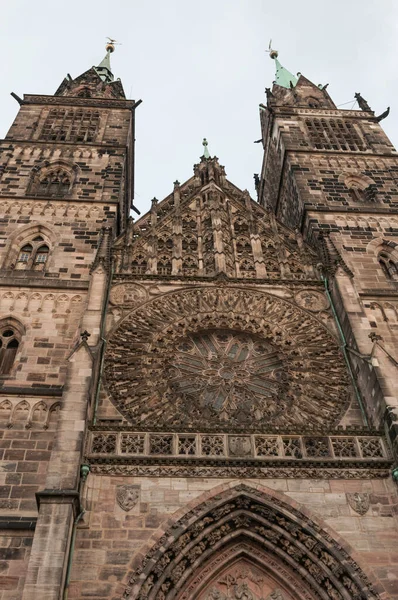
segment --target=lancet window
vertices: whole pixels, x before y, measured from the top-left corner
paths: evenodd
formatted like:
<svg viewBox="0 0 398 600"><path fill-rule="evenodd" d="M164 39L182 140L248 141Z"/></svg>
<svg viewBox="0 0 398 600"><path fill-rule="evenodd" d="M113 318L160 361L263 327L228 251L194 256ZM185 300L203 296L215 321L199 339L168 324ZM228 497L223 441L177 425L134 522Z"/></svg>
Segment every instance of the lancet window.
<svg viewBox="0 0 398 600"><path fill-rule="evenodd" d="M388 251L384 251L379 254L378 260L381 267L383 271L387 278L394 281L398 281L398 266L396 261L394 261L392 255Z"/></svg>
<svg viewBox="0 0 398 600"><path fill-rule="evenodd" d="M20 344L21 336L21 331L5 320L0 323L0 375L6 375L10 374Z"/></svg>
<svg viewBox="0 0 398 600"><path fill-rule="evenodd" d="M71 179L70 174L61 168L48 171L45 173L34 182L31 189L31 193L42 196L50 196L63 197L69 192L71 185Z"/></svg>

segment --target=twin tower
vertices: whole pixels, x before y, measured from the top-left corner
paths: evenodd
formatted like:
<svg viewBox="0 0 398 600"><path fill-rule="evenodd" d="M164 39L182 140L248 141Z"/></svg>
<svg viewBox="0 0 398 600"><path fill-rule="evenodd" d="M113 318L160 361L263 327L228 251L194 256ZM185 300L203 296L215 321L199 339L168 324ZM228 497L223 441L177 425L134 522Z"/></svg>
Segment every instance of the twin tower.
<svg viewBox="0 0 398 600"><path fill-rule="evenodd" d="M356 94L359 110L338 110L325 88L286 70L271 49L277 77L259 110L264 157L255 200L228 180L224 168L206 147L189 180L175 183L169 195L134 223L134 130L136 101L126 100L121 82L112 75L109 57L115 48L109 43L104 61L74 79L68 75L53 96L24 95L16 118L0 148L0 459L0 600L118 599L161 600L317 600L398 600L397 506L398 452L398 156L379 124L388 112L377 117L360 94Z"/></svg>

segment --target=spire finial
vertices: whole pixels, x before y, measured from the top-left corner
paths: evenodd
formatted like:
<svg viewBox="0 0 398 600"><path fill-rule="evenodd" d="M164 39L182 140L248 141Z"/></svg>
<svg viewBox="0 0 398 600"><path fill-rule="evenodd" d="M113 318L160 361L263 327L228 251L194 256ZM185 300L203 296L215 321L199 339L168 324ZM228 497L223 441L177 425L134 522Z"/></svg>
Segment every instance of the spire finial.
<svg viewBox="0 0 398 600"><path fill-rule="evenodd" d="M271 59L276 59L278 56L278 51L273 49L272 48L272 39L270 39L269 46L268 50L267 51L269 54Z"/></svg>
<svg viewBox="0 0 398 600"><path fill-rule="evenodd" d="M113 39L108 37L108 43L106 43L106 54L104 58L98 66L94 67L97 73L103 82L108 83L112 82L114 79L111 69L110 61L110 57L111 53L113 53L115 49L115 45L121 45L117 41Z"/></svg>
<svg viewBox="0 0 398 600"><path fill-rule="evenodd" d="M108 41L109 40L107 44L106 45L106 51L110 53L113 53L115 49L115 45L121 45L121 44L117 42L117 40L107 37Z"/></svg>
<svg viewBox="0 0 398 600"><path fill-rule="evenodd" d="M269 47L267 51L265 51L269 53L271 59L275 60L276 70L275 83L280 86L289 89L295 87L299 79L282 66L278 59L278 51L272 49L272 40L270 40Z"/></svg>
<svg viewBox="0 0 398 600"><path fill-rule="evenodd" d="M206 138L203 138L202 144L204 148L204 154L203 154L206 159L209 159L210 157L210 155L208 149L208 142Z"/></svg>

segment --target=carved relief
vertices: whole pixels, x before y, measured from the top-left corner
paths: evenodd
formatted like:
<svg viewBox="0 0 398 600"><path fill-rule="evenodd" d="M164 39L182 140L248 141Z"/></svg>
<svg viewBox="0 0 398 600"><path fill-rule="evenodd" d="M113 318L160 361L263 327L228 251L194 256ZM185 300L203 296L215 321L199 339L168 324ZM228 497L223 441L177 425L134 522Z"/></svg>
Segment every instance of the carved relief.
<svg viewBox="0 0 398 600"><path fill-rule="evenodd" d="M170 527L148 552L141 565L130 579L124 596L129 599L152 600L176 598L180 600L209 600L225 598L252 600L260 600L265 597L310 600L321 597L326 599L377 600L379 596L358 566L342 547L318 525L299 511L287 505L281 500L269 497L254 489L239 485L222 493L192 509Z"/></svg>
<svg viewBox="0 0 398 600"><path fill-rule="evenodd" d="M328 306L328 302L324 294L320 292L312 290L302 290L296 294L295 299L298 305L307 310L314 312L318 312L327 308Z"/></svg>
<svg viewBox="0 0 398 600"><path fill-rule="evenodd" d="M231 456L250 456L252 453L252 447L251 440L249 436L229 436L229 451Z"/></svg>
<svg viewBox="0 0 398 600"><path fill-rule="evenodd" d="M223 286L183 290L159 296L129 314L109 339L105 363L106 386L115 405L130 421L144 427L147 422L152 427L200 428L204 418L212 430L221 430L227 424L237 430L272 423L276 425L325 424L331 425L338 421L348 402L348 380L345 367L337 344L328 331L316 320L285 300L257 291Z"/></svg>
<svg viewBox="0 0 398 600"><path fill-rule="evenodd" d="M221 273L233 278L258 279L314 279L313 263L315 259L313 251L301 241L299 247L295 234L282 225L274 222L268 213L251 199L247 191L242 192L225 179L225 173L216 158L202 160L196 167L197 176L182 186L178 184L174 191L160 203L154 202L150 211L139 219L124 236L117 241L114 247L114 255L117 271L143 276L154 275L163 277L182 276L196 277L205 275L211 277Z"/></svg>
<svg viewBox="0 0 398 600"><path fill-rule="evenodd" d="M263 572L248 562L244 561L239 561L234 566L228 569L218 576L205 593L199 595L198 600L285 600L292 600L291 596L284 593L279 589L275 587L275 583Z"/></svg>
<svg viewBox="0 0 398 600"><path fill-rule="evenodd" d="M145 300L147 295L145 290L143 287L136 284L120 284L113 287L110 294L110 302L115 305L128 305L139 304Z"/></svg>
<svg viewBox="0 0 398 600"><path fill-rule="evenodd" d="M347 500L351 508L360 515L363 516L369 510L370 502L370 495L367 493L362 493L357 492L353 493L346 493Z"/></svg>
<svg viewBox="0 0 398 600"><path fill-rule="evenodd" d="M122 485L116 487L116 499L118 504L123 510L127 512L134 508L139 500L140 492L140 485Z"/></svg>

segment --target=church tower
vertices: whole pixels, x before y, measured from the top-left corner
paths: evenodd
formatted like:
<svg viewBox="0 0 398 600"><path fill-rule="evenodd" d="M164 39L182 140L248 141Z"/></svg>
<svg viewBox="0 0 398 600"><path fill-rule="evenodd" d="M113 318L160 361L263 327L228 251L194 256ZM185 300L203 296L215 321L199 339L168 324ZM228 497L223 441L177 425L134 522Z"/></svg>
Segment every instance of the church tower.
<svg viewBox="0 0 398 600"><path fill-rule="evenodd" d="M398 256L397 243L398 221L398 161L397 152L379 124L389 113L389 108L377 117L360 93L355 94L359 110L338 110L327 92L327 85L315 85L302 75L294 76L281 65L276 51L270 50L270 56L276 63L276 78L272 89L267 89L267 106L260 105L264 157L260 182L258 188L260 204L273 212L278 220L297 231L320 252L324 263L323 280L338 315L341 342L349 369L353 371L358 390L357 394L364 417L369 424L386 427L396 454L398 403Z"/></svg>
<svg viewBox="0 0 398 600"><path fill-rule="evenodd" d="M101 321L110 273L110 252L112 241L125 227L133 200L134 112L137 102L126 100L120 80L114 80L109 60L115 45L109 43L104 61L74 79L69 74L53 96L25 95L22 99L14 94L21 107L0 148L1 245L0 312L0 415L3 455L0 508L0 528L7 548L2 558L12 560L0 584L2 598L40 597L57 598L63 585L73 523L80 511L78 487L84 435L94 383L93 375L101 350Z"/></svg>
<svg viewBox="0 0 398 600"><path fill-rule="evenodd" d="M125 99L120 80L114 80L110 66L111 42L103 61L76 79L67 77L53 96L25 96L15 123L3 143L0 189L4 203L4 241L1 286L1 422L4 444L0 522L4 541L0 599L185 600L398 600L395 460L396 310L396 252L393 237L395 152L363 98L357 95L362 111L338 111L324 87L288 73L270 51L277 67L276 82L260 112L264 160L256 201L232 183L206 140L190 179L172 184L164 200L153 199L150 211L135 221L129 214L133 204L134 111L138 103Z"/></svg>

